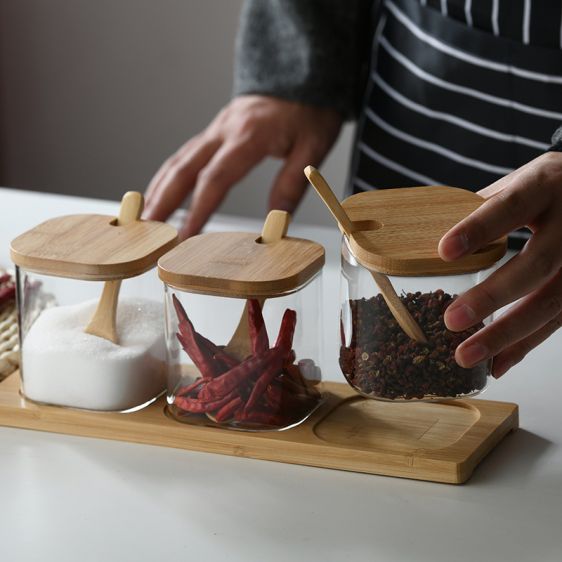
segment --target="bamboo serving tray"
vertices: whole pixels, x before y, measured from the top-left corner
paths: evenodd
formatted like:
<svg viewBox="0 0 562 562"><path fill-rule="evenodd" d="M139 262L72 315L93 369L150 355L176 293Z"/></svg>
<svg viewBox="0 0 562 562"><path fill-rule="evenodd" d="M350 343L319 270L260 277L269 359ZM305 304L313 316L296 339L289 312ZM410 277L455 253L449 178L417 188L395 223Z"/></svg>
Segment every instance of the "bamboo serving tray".
<svg viewBox="0 0 562 562"><path fill-rule="evenodd" d="M325 402L301 425L285 431L252 433L178 423L165 414L166 401L163 397L142 410L128 414L91 412L38 404L27 401L21 396L19 376L17 372L0 382L0 425L4 426L155 445L350 471L456 484L466 482L478 464L506 434L518 427L518 408L517 404L470 399L439 403L396 404L360 398L346 383L322 383L320 387L326 396Z"/></svg>

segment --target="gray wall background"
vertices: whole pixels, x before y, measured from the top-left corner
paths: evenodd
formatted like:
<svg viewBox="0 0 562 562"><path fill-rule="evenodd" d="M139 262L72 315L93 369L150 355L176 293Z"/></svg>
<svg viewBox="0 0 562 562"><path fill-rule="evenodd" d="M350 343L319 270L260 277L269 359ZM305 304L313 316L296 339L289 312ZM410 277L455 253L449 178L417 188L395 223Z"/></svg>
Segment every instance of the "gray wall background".
<svg viewBox="0 0 562 562"><path fill-rule="evenodd" d="M230 97L233 45L242 0L0 0L0 185L28 189L113 199L130 189L143 190L162 161L192 135L201 130ZM278 162L264 162L231 193L220 211L262 218L265 212L267 192ZM322 169L336 190L341 193L346 177L352 126L347 125L336 147ZM296 220L318 224L332 224L327 212L310 190Z"/></svg>

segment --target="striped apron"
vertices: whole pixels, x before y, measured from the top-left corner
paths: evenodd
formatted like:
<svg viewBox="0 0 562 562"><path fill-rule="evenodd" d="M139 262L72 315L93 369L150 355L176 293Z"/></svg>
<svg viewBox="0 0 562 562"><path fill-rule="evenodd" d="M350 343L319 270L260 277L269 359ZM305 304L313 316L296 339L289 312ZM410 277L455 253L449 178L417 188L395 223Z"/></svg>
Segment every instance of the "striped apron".
<svg viewBox="0 0 562 562"><path fill-rule="evenodd" d="M388 0L384 0L378 11L369 78L357 131L349 183L351 192L425 184L444 184L477 191L546 151L554 131L562 122L562 63L561 34L562 0ZM524 229L510 235L510 247L521 247L529 233Z"/></svg>

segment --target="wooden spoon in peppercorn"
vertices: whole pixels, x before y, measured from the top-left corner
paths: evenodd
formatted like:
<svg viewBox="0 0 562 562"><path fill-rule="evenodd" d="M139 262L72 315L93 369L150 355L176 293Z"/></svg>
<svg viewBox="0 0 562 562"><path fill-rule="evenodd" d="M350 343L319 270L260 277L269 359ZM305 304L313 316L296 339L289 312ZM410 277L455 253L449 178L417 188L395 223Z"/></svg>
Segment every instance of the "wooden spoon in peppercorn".
<svg viewBox="0 0 562 562"><path fill-rule="evenodd" d="M390 310L403 331L412 339L418 342L426 343L427 339L422 330L399 297L387 276L382 273L367 268L371 274ZM329 209L344 233L349 238L353 237L359 231L349 217L326 181L317 169L311 166L307 166L304 171L305 175L320 197Z"/></svg>

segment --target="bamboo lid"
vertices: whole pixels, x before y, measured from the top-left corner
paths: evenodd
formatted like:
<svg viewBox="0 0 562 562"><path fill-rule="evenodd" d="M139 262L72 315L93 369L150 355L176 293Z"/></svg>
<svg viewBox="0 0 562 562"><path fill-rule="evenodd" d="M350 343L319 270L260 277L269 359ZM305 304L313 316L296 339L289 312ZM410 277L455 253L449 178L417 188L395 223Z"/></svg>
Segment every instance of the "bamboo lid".
<svg viewBox="0 0 562 562"><path fill-rule="evenodd" d="M485 269L491 266L505 254L507 245L505 236L473 254L452 262L445 262L439 256L437 250L440 239L448 230L479 207L485 201L480 196L467 190L443 186L425 186L420 187L377 190L356 194L343 201L342 205L352 221L357 224L358 230L349 240L350 249L358 261L364 266L386 274L408 276L461 274Z"/></svg>
<svg viewBox="0 0 562 562"><path fill-rule="evenodd" d="M274 297L294 290L303 285L315 276L321 269L325 260L324 248L319 244L308 240L284 236L274 242L264 243L259 233L221 232L203 234L187 239L158 260L158 271L160 279L167 284L184 291L239 298L264 297Z"/></svg>
<svg viewBox="0 0 562 562"><path fill-rule="evenodd" d="M136 220L123 226L117 226L117 218L103 215L70 215L51 219L37 226L14 239L11 244L11 259L16 265L33 272L47 275L85 280L105 281L129 278L141 274L155 266L159 257L174 246L177 241L177 232L171 225L152 221ZM131 194L143 198L139 193Z"/></svg>

